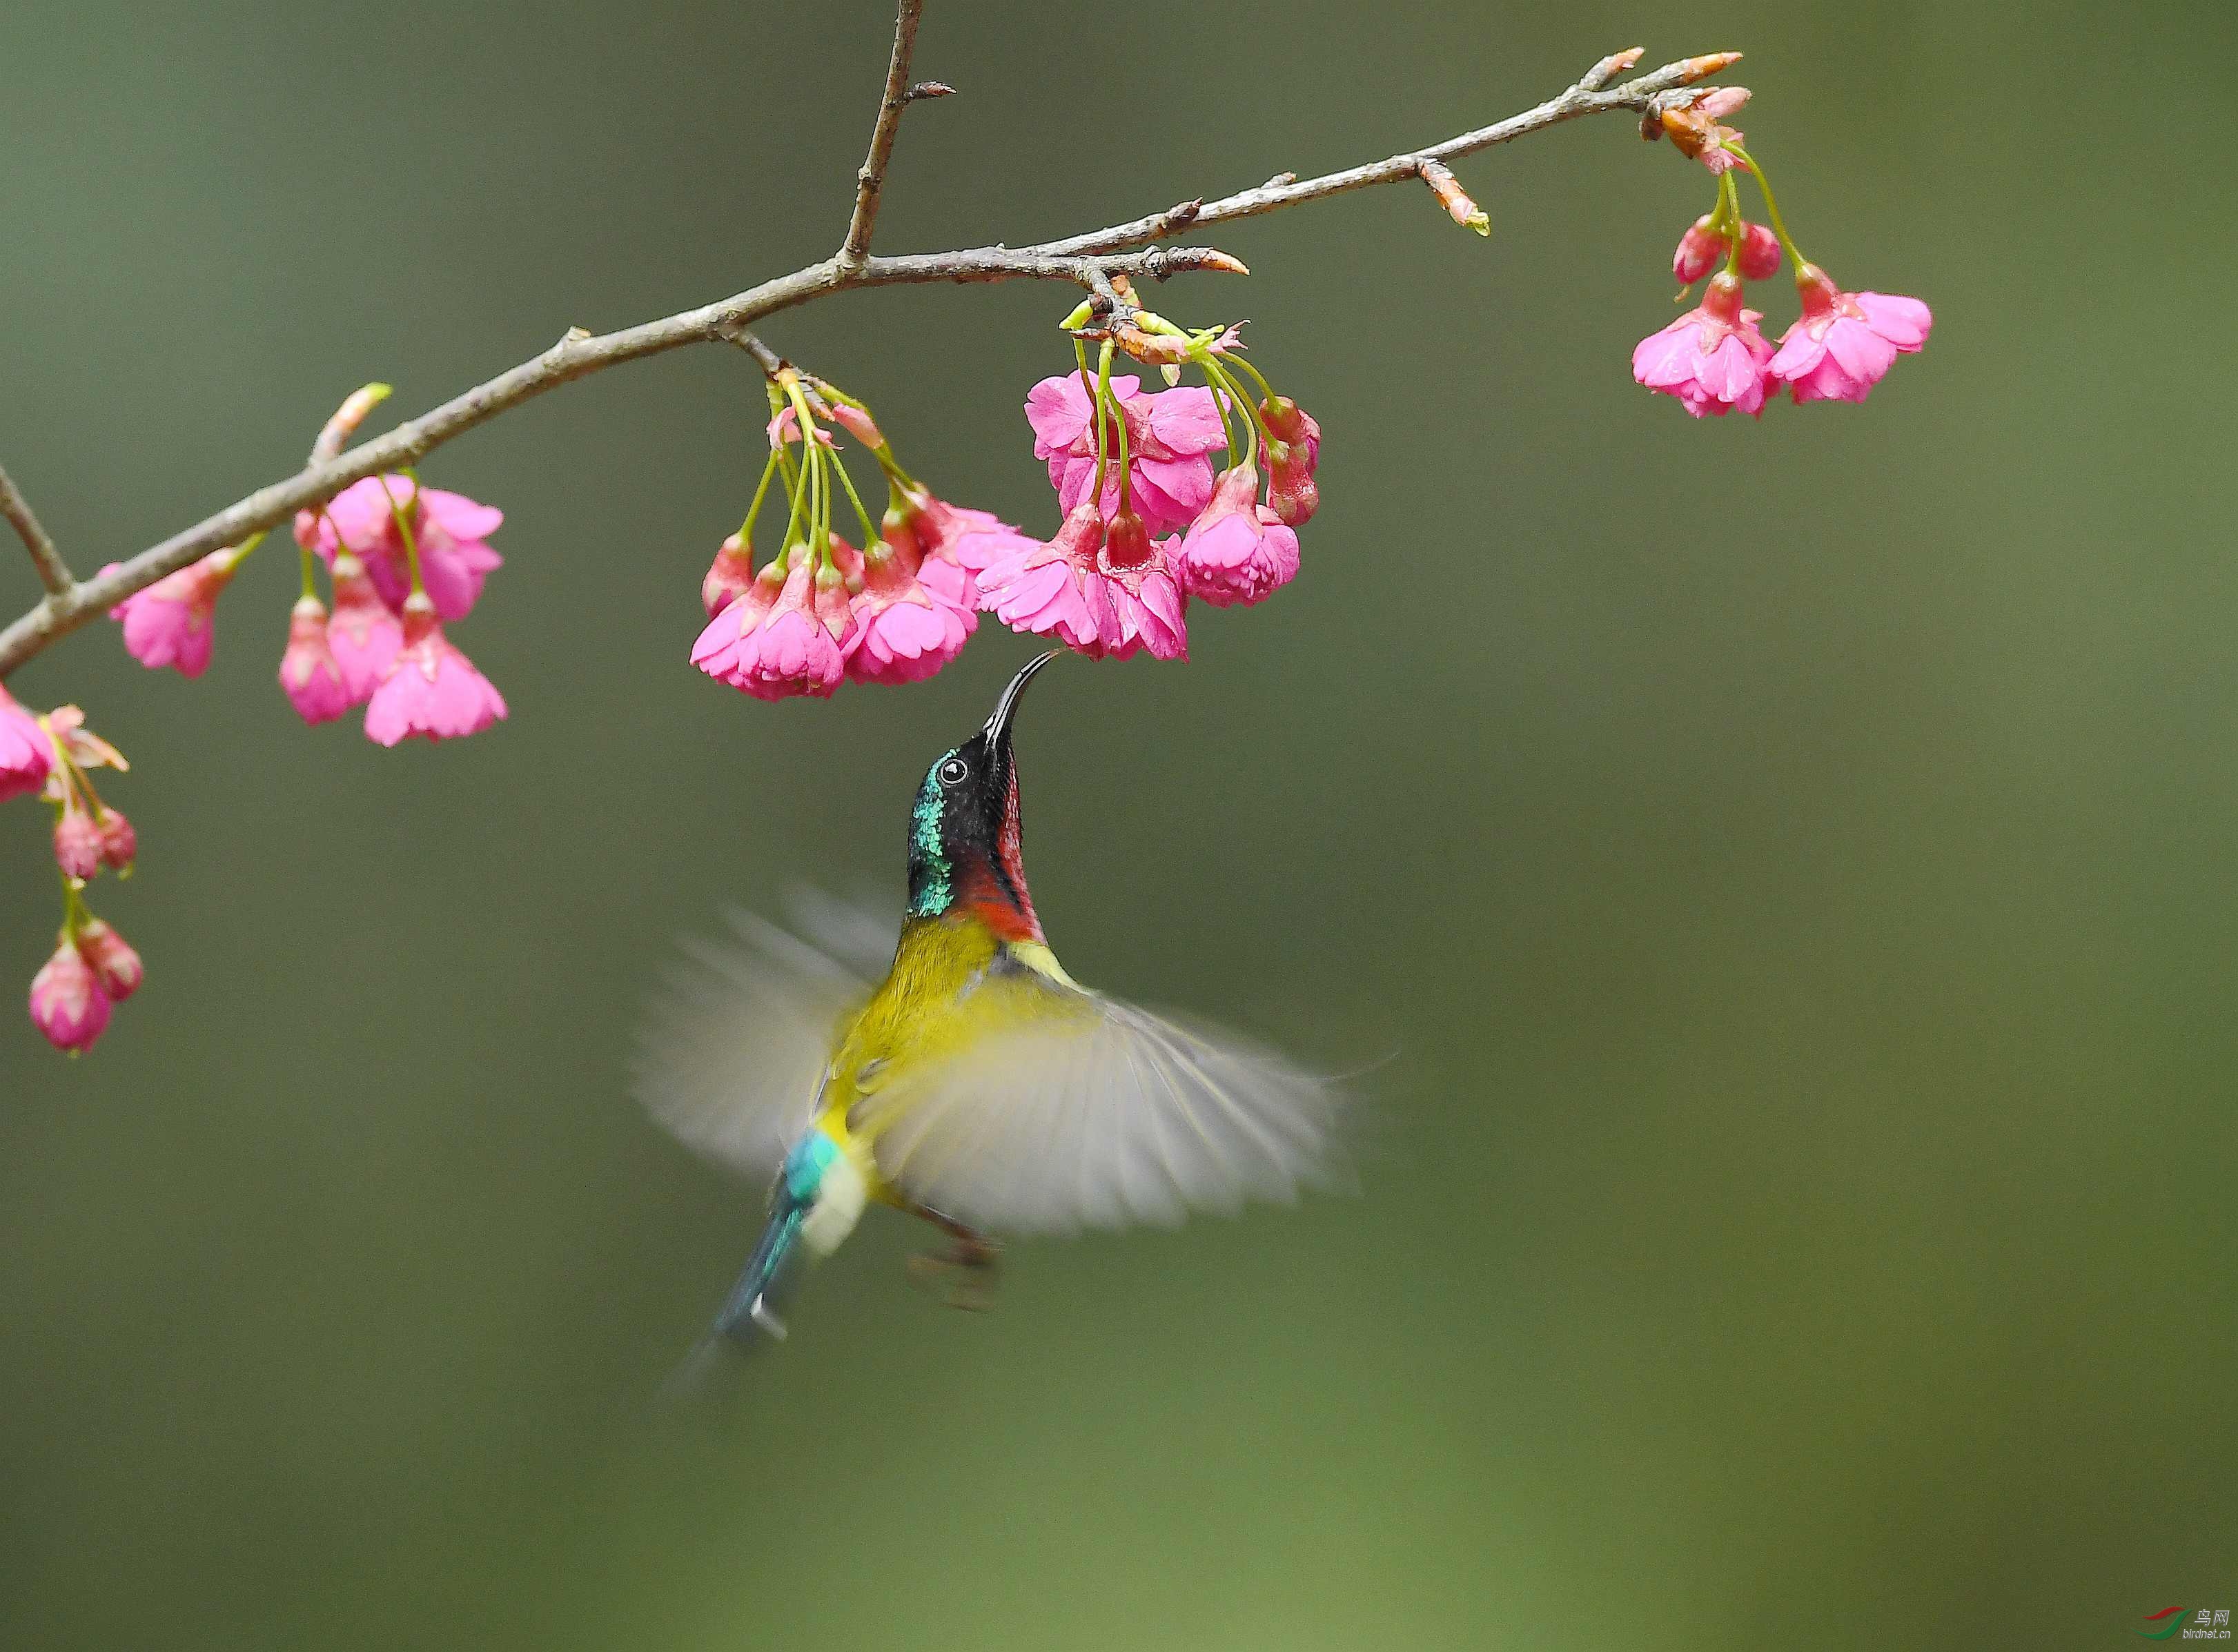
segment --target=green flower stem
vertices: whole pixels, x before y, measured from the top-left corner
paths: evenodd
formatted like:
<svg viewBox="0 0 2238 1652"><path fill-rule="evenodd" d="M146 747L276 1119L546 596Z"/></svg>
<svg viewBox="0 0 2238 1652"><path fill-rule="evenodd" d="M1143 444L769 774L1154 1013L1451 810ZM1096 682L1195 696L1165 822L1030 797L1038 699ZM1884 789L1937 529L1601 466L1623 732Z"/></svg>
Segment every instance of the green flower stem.
<svg viewBox="0 0 2238 1652"><path fill-rule="evenodd" d="M1245 356L1238 354L1219 357L1224 368L1230 370L1240 367L1255 382L1265 398L1269 400L1275 399L1275 393L1268 381Z"/></svg>
<svg viewBox="0 0 2238 1652"><path fill-rule="evenodd" d="M407 553L410 590L413 594L425 594L415 535L410 524L388 487L386 478L381 478L381 485L389 512L403 541ZM416 508L418 502L418 486L415 479L414 500Z"/></svg>
<svg viewBox="0 0 2238 1652"><path fill-rule="evenodd" d="M873 524L844 463L835 454L831 460L831 467L842 484L860 521L864 532L864 549L880 538L879 529Z"/></svg>
<svg viewBox="0 0 2238 1652"><path fill-rule="evenodd" d="M742 549L751 563L752 534L756 521L772 478L778 470L778 453L773 450L769 456L739 532Z"/></svg>
<svg viewBox="0 0 2238 1652"><path fill-rule="evenodd" d="M1099 427L1099 462L1089 499L1094 501L1100 515L1102 491L1105 468L1103 462L1102 423L1107 408L1116 428L1120 468L1119 476L1118 511L1123 512L1129 509L1130 463L1124 414L1111 402L1109 385L1116 343L1107 337L1099 351L1096 397Z"/></svg>
<svg viewBox="0 0 2238 1652"><path fill-rule="evenodd" d="M1100 501L1102 486L1108 461L1101 381L1089 376L1084 344L1076 338L1075 344L1078 371L1083 389L1090 400L1096 436L1096 461L1091 497Z"/></svg>
<svg viewBox="0 0 2238 1652"><path fill-rule="evenodd" d="M82 888L78 881L64 873L59 875L63 890L64 930L69 938L74 945L86 924L91 921L93 915L83 899Z"/></svg>
<svg viewBox="0 0 2238 1652"><path fill-rule="evenodd" d="M797 416L802 445L804 467L809 478L811 545L813 556L825 567L832 566L829 544L831 491L825 468L826 457L818 439L818 427L798 380L787 379L783 386Z"/></svg>
<svg viewBox="0 0 2238 1652"><path fill-rule="evenodd" d="M1808 261L1787 228L1767 178L1760 165L1744 149L1734 148L1732 151L1753 175L1765 198L1768 213L1774 230L1798 274Z"/></svg>
<svg viewBox="0 0 2238 1652"><path fill-rule="evenodd" d="M1719 175L1720 215L1727 222L1728 253L1725 262L1725 274L1738 278L1745 242L1744 221L1740 215L1737 186L1731 172L1728 170Z"/></svg>
<svg viewBox="0 0 2238 1652"><path fill-rule="evenodd" d="M317 598L317 591L315 578L315 559L312 551L307 546L301 548L301 596L305 598Z"/></svg>
<svg viewBox="0 0 2238 1652"><path fill-rule="evenodd" d="M804 464L794 475L789 455L785 454L780 442L778 452L790 482L789 495L791 506L787 524L781 538L778 555L781 562L796 539L802 528L803 511L806 503L809 482L809 469Z"/></svg>

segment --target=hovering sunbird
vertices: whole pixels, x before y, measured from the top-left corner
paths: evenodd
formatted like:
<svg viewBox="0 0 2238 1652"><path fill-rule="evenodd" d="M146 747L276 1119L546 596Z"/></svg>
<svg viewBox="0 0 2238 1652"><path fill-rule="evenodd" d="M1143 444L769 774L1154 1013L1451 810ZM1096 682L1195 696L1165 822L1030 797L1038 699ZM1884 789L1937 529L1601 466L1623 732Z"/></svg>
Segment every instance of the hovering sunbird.
<svg viewBox="0 0 2238 1652"><path fill-rule="evenodd" d="M786 1334L779 1310L804 1258L831 1253L852 1231L867 1203L883 1203L930 1221L952 1241L945 1258L918 1259L963 1291L983 1292L999 1257L998 1238L1181 1220L1189 1210L1233 1211L1249 1197L1286 1201L1332 1173L1341 1095L1334 1083L1227 1034L1184 1027L1075 982L1048 946L1025 881L1012 724L1023 692L1057 652L1037 657L1008 684L982 730L933 761L910 808L907 909L888 963L883 926L833 902L815 902L802 915L820 948L755 917L734 915L735 945L694 944L650 1016L637 1065L637 1094L684 1142L771 1186L766 1225L708 1337L746 1345Z"/></svg>

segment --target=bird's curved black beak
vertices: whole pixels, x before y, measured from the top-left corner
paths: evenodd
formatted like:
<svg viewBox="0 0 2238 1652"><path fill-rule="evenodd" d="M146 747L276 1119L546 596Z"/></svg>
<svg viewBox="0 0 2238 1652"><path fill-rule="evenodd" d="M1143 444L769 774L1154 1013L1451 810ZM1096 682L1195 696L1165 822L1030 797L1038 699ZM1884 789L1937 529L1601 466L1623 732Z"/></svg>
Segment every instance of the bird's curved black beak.
<svg viewBox="0 0 2238 1652"><path fill-rule="evenodd" d="M990 750L999 750L1006 748L1010 740L1010 724L1022 694L1033 677L1043 668L1064 651L1061 649L1046 651L1028 663L1006 686L982 731Z"/></svg>

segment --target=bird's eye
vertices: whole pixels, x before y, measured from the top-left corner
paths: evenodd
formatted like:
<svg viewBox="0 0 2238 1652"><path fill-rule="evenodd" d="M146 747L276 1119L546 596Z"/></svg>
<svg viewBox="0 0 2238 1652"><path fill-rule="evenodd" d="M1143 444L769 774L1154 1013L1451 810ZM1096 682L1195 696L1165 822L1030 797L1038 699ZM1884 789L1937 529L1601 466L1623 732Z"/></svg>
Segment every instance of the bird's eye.
<svg viewBox="0 0 2238 1652"><path fill-rule="evenodd" d="M961 758L951 757L942 763L937 770L937 777L944 786L952 787L962 783L970 773L969 767Z"/></svg>

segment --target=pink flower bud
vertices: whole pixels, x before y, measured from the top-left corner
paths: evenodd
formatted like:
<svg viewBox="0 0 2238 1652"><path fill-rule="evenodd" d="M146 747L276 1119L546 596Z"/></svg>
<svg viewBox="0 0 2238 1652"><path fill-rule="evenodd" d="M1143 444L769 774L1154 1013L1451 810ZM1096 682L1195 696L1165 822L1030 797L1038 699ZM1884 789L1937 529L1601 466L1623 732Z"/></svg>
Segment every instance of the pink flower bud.
<svg viewBox="0 0 2238 1652"><path fill-rule="evenodd" d="M67 876L83 881L96 876L103 862L103 833L92 816L74 807L66 809L53 829L53 849L57 865Z"/></svg>
<svg viewBox="0 0 2238 1652"><path fill-rule="evenodd" d="M276 676L293 707L307 724L315 724L338 717L353 704L329 642L328 611L315 596L306 595L296 603L291 616L289 638Z"/></svg>
<svg viewBox="0 0 2238 1652"><path fill-rule="evenodd" d="M1726 236L1712 229L1712 215L1704 214L1684 234L1674 253L1672 266L1673 278L1682 286L1689 286L1711 274L1725 258L1730 247Z"/></svg>
<svg viewBox="0 0 2238 1652"><path fill-rule="evenodd" d="M1673 274L1682 286L1689 285L1708 274L1725 261L1731 248L1727 235L1710 228L1712 219L1705 214L1683 235L1673 258ZM1781 249L1777 237L1766 225L1745 222L1738 272L1745 280L1763 280L1776 273L1781 262Z"/></svg>
<svg viewBox="0 0 2238 1652"><path fill-rule="evenodd" d="M119 1004L130 997L144 979L144 967L139 955L111 926L96 917L81 927L76 942L78 951L93 970L100 986L112 1001Z"/></svg>
<svg viewBox="0 0 2238 1652"><path fill-rule="evenodd" d="M122 811L104 807L96 817L101 837L101 857L103 863L122 874L129 871L136 857L136 832L129 821Z"/></svg>
<svg viewBox="0 0 2238 1652"><path fill-rule="evenodd" d="M705 610L711 619L745 591L753 580L751 552L736 532L723 541L703 581L702 596Z"/></svg>
<svg viewBox="0 0 2238 1652"><path fill-rule="evenodd" d="M832 420L846 430L867 448L877 449L885 446L884 439L867 410L844 402L836 402L829 411Z"/></svg>
<svg viewBox="0 0 2238 1652"><path fill-rule="evenodd" d="M30 1015L40 1033L56 1047L74 1054L90 1047L105 1028L110 1018L111 1001L93 968L65 934L56 950L35 975L29 994Z"/></svg>
<svg viewBox="0 0 2238 1652"><path fill-rule="evenodd" d="M1767 279L1779 269L1782 258L1780 243L1773 231L1764 224L1746 223L1739 262L1739 272L1745 280L1758 281Z"/></svg>
<svg viewBox="0 0 2238 1652"><path fill-rule="evenodd" d="M1278 441L1267 444L1268 471L1268 505L1278 519L1292 528L1304 525L1318 510L1318 487L1310 466L1299 458L1303 449L1298 445Z"/></svg>

